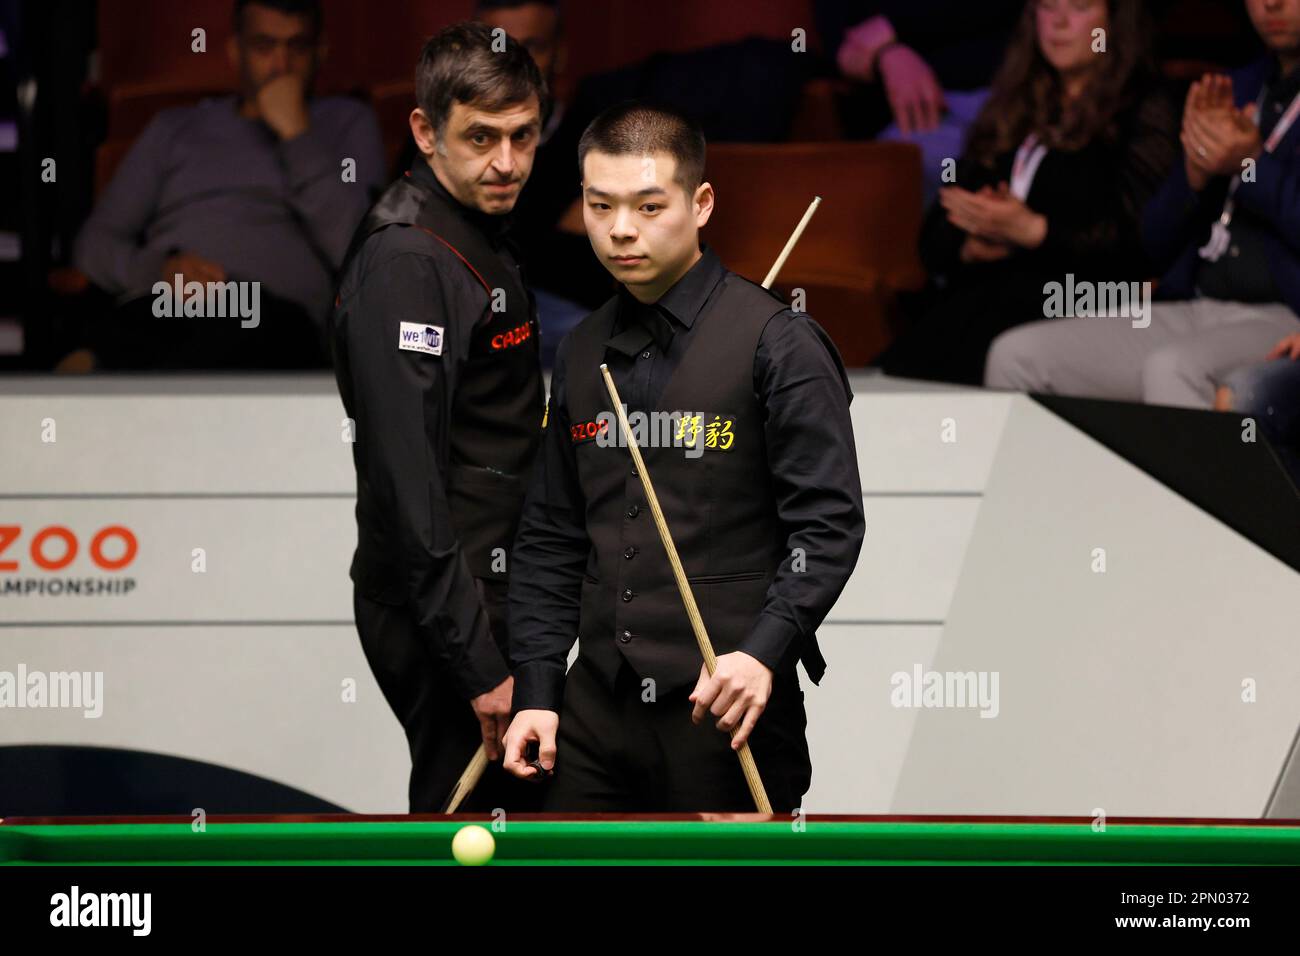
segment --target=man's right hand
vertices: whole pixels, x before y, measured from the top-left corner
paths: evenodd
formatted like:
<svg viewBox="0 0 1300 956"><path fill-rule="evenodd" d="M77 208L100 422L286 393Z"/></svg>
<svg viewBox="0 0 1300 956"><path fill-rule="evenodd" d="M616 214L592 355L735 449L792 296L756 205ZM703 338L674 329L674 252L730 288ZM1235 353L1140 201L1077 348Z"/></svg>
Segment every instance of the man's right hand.
<svg viewBox="0 0 1300 956"><path fill-rule="evenodd" d="M182 282L197 281L202 283L211 282L226 282L226 274L223 267L217 263L192 253L181 252L166 259L163 266L162 279L171 284L176 274L181 274Z"/></svg>
<svg viewBox="0 0 1300 956"><path fill-rule="evenodd" d="M943 88L934 71L922 57L909 47L896 43L878 55L877 65L883 87L899 130L905 134L926 132L937 128L942 119L945 105Z"/></svg>
<svg viewBox="0 0 1300 956"><path fill-rule="evenodd" d="M536 741L539 748L539 762L547 773L553 770L556 758L556 738L560 716L554 711L541 709L521 710L511 723L504 739L505 755L504 768L521 779L537 779L542 775L537 768L530 765L527 759L527 748L530 743Z"/></svg>
<svg viewBox="0 0 1300 956"><path fill-rule="evenodd" d="M508 677L501 684L489 691L474 698L470 702L476 716L479 720L482 740L488 758L493 761L497 760L501 754L500 742L509 726L513 691L513 677Z"/></svg>

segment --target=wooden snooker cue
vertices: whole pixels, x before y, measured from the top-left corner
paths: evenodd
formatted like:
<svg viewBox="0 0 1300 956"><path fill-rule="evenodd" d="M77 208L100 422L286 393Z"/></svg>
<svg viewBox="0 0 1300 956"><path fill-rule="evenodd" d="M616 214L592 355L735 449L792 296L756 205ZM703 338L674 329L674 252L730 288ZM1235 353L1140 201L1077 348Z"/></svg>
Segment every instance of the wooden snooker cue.
<svg viewBox="0 0 1300 956"><path fill-rule="evenodd" d="M488 764L485 746L481 743L477 750L451 792L442 810L442 814L453 814L465 798L474 790L482 776Z"/></svg>
<svg viewBox="0 0 1300 956"><path fill-rule="evenodd" d="M822 197L816 196L811 202L783 249L764 280L761 284L765 290L770 288L802 234L819 205Z"/></svg>
<svg viewBox="0 0 1300 956"><path fill-rule="evenodd" d="M691 589L635 439L630 428L616 387L606 365L599 366L607 389L625 435L660 537L670 561L676 582L709 674L713 674L716 667L716 657ZM758 811L770 815L772 809L751 751L747 742L738 751L743 773ZM769 289L819 206L822 197L816 196L811 202L762 283L763 289Z"/></svg>
<svg viewBox="0 0 1300 956"><path fill-rule="evenodd" d="M662 543L668 556L682 600L684 604L708 673L712 675L716 667L716 657L656 495L635 438L630 428L616 387L606 365L602 362L600 369L624 434L649 505ZM772 809L747 741L737 752L746 781L758 812L771 815Z"/></svg>

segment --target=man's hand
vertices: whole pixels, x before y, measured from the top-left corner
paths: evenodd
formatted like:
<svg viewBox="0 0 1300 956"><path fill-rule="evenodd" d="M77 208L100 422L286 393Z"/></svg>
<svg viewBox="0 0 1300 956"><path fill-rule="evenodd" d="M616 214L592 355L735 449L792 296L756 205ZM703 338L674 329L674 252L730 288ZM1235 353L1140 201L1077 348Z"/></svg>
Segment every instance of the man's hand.
<svg viewBox="0 0 1300 956"><path fill-rule="evenodd" d="M744 652L734 652L717 657L714 674L710 676L703 664L697 684L689 698L695 705L690 719L699 725L707 712L718 718L716 728L729 734L734 728L740 727L732 738L732 750L738 750L745 743L770 698L773 674L767 666Z"/></svg>
<svg viewBox="0 0 1300 956"><path fill-rule="evenodd" d="M165 259L162 270L162 279L171 284L176 274L181 274L182 282L197 281L202 283L211 282L226 282L226 274L222 265L192 253L182 252Z"/></svg>
<svg viewBox="0 0 1300 956"><path fill-rule="evenodd" d="M284 141L305 133L309 126L309 115L306 102L305 89L302 79L294 74L284 74L268 82L259 89L256 96L256 106L261 119Z"/></svg>
<svg viewBox="0 0 1300 956"><path fill-rule="evenodd" d="M1266 357L1268 360L1286 357L1292 360L1300 359L1300 332L1284 338L1276 344Z"/></svg>
<svg viewBox="0 0 1300 956"><path fill-rule="evenodd" d="M896 123L903 134L933 130L939 125L945 105L942 86L933 70L923 58L908 46L897 44L886 49L877 59L877 68Z"/></svg>
<svg viewBox="0 0 1300 956"><path fill-rule="evenodd" d="M939 201L954 226L987 243L997 243L1025 248L1035 248L1043 242L1047 229L1047 219L1042 215L1035 212L1011 193L1005 181L995 190L987 186L976 192L953 186L940 188Z"/></svg>
<svg viewBox="0 0 1300 956"><path fill-rule="evenodd" d="M494 761L501 756L500 742L509 727L513 689L513 677L507 677L501 684L489 691L474 698L470 702L476 716L479 720L482 739L488 758Z"/></svg>
<svg viewBox="0 0 1300 956"><path fill-rule="evenodd" d="M873 61L877 52L886 45L895 42L897 38L892 26L886 17L878 14L862 22L847 31L836 55L837 66L845 77L871 83L877 78L872 71Z"/></svg>
<svg viewBox="0 0 1300 956"><path fill-rule="evenodd" d="M1246 159L1257 159L1264 147L1255 120L1255 104L1250 104L1239 110L1233 106L1231 79L1225 76L1206 76L1192 84L1186 101L1180 139L1184 149L1186 174L1191 187L1198 192L1205 188L1213 177L1239 175Z"/></svg>
<svg viewBox="0 0 1300 956"><path fill-rule="evenodd" d="M504 769L521 779L538 779L544 774L527 761L527 747L532 742L537 742L539 749L538 761L547 773L553 770L556 758L556 737L558 729L559 717L555 711L540 709L531 709L518 712L504 736L504 748L505 752Z"/></svg>

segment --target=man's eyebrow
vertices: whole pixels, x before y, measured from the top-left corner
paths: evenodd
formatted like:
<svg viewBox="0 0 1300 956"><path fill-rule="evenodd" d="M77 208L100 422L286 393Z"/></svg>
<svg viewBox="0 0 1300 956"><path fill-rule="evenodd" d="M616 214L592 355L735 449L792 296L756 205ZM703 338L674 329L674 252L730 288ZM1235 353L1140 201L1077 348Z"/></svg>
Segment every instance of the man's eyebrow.
<svg viewBox="0 0 1300 956"><path fill-rule="evenodd" d="M496 135L504 134L511 135L523 131L535 131L540 125L536 120L530 120L509 128L496 125L483 121L475 121L466 128L465 135L472 136L481 133Z"/></svg>
<svg viewBox="0 0 1300 956"><path fill-rule="evenodd" d="M631 194L636 197L642 197L652 195L667 195L667 190L662 187L656 185L643 188ZM591 195L603 198L613 198L613 194L604 191L592 186L586 186L585 191Z"/></svg>

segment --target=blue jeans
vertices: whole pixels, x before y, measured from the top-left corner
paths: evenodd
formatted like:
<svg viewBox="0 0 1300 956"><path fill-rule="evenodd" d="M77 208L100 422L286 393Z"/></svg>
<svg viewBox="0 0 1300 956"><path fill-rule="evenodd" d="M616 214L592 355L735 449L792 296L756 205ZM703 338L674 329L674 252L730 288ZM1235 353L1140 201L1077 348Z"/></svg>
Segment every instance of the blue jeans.
<svg viewBox="0 0 1300 956"><path fill-rule="evenodd" d="M1284 357L1267 362L1241 367L1230 374L1222 383L1232 389L1234 409L1254 418L1274 444L1296 483L1300 487L1300 361Z"/></svg>

